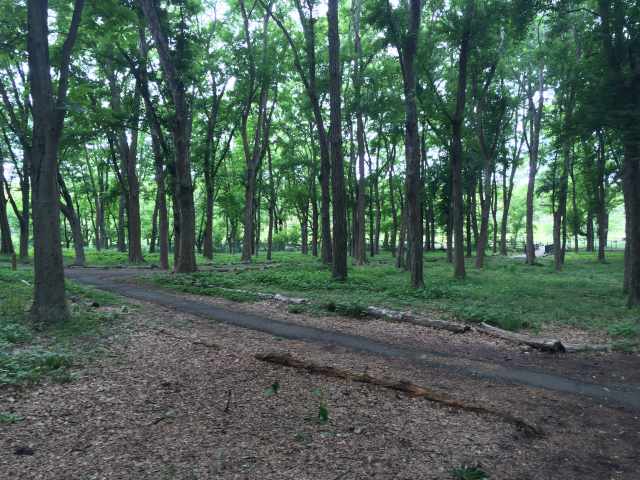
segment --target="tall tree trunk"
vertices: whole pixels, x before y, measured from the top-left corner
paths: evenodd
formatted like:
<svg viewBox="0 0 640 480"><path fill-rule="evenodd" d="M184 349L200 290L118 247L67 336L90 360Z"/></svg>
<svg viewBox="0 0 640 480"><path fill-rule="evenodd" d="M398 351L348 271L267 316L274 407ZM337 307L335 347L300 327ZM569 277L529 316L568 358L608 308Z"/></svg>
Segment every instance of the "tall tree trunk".
<svg viewBox="0 0 640 480"><path fill-rule="evenodd" d="M342 146L341 109L341 71L338 8L338 0L329 0L327 16L328 23L329 63L330 122L330 143L333 207L333 252L332 275L335 280L347 280L347 242L346 211L343 156Z"/></svg>
<svg viewBox="0 0 640 480"><path fill-rule="evenodd" d="M609 219L606 202L607 202L606 181L606 157L604 135L600 130L598 133L598 146L596 156L596 178L597 184L595 190L596 207L597 217L596 216L597 224L598 240L599 244L598 249L598 260L605 263L605 252L608 233L608 223Z"/></svg>
<svg viewBox="0 0 640 480"><path fill-rule="evenodd" d="M362 49L360 35L360 21L362 5L362 0L354 0L352 4L353 6L353 30L355 55L353 69L354 106L356 121L357 163L358 169L356 195L356 213L355 215L357 226L354 230L355 259L358 265L363 265L366 261L365 220L366 183L365 176L365 138L364 125L362 109Z"/></svg>
<svg viewBox="0 0 640 480"><path fill-rule="evenodd" d="M496 173L494 168L493 174L492 189L492 200L491 204L492 220L492 229L493 237L492 252L494 255L497 254L498 243L497 239L498 231L497 212L498 204L498 190L496 178Z"/></svg>
<svg viewBox="0 0 640 480"><path fill-rule="evenodd" d="M321 253L322 261L326 264L332 264L331 216L330 209L331 203L330 190L331 172L330 141L326 131L317 87L316 68L315 35L315 25L317 21L313 15L315 6L313 2L305 4L307 12L300 0L295 0L295 4L303 30L305 41L306 72L300 57L295 42L283 22L273 15L272 16L279 27L283 32L294 54L294 65L300 77L311 104L315 126L317 131L320 154L321 214Z"/></svg>
<svg viewBox="0 0 640 480"><path fill-rule="evenodd" d="M393 166L395 158L395 144L392 148L392 154L389 160L388 171L389 198L390 204L392 225L391 228L389 247L393 256L396 257L396 241L398 230L398 216L394 192L393 177Z"/></svg>
<svg viewBox="0 0 640 480"><path fill-rule="evenodd" d="M466 220L465 224L466 232L466 256L470 258L472 255L472 248L473 244L471 222L471 209L472 203L470 194L468 194L467 197Z"/></svg>
<svg viewBox="0 0 640 480"><path fill-rule="evenodd" d="M452 225L454 245L453 259L454 263L454 278L459 279L464 279L466 275L464 257L463 221L464 220L463 203L462 167L463 159L462 141L467 82L467 68L470 48L471 26L475 8L475 0L468 0L465 10L465 22L460 49L459 57L456 100L456 109L451 122L452 126L452 142L451 151L452 209Z"/></svg>
<svg viewBox="0 0 640 480"><path fill-rule="evenodd" d="M409 268L411 275L411 283L414 288L424 288L423 267L423 253L422 192L420 150L420 145L418 133L417 105L416 92L417 77L415 64L420 27L421 9L422 4L420 0L409 0L409 6L408 29L401 52L404 93L405 121L406 195L407 238L410 250L409 255L411 261Z"/></svg>
<svg viewBox="0 0 640 480"><path fill-rule="evenodd" d="M313 180L311 200L312 204L312 255L317 258L318 255L319 228L319 212L318 208L316 183L314 174Z"/></svg>
<svg viewBox="0 0 640 480"><path fill-rule="evenodd" d="M533 233L534 225L533 223L534 211L535 182L538 169L538 164L539 144L544 103L544 67L542 63L538 70L537 88L538 100L537 109L534 103L534 93L529 81L527 93L529 108L529 137L528 141L529 153L529 171L526 202L526 261L528 265L534 265L536 260L535 255L534 232Z"/></svg>
<svg viewBox="0 0 640 480"><path fill-rule="evenodd" d="M405 200L401 194L400 204L401 202L400 225L398 245L396 257L396 268L406 269L406 259L405 255L406 247L406 240L407 220L406 207Z"/></svg>
<svg viewBox="0 0 640 480"><path fill-rule="evenodd" d="M177 209L179 225L179 233L176 244L176 251L180 252L173 269L179 273L188 273L196 270L195 247L195 213L190 162L191 117L186 96L186 87L183 80L183 76L174 62L176 56L181 57L186 49L184 34L179 34L175 40L176 52L170 51L167 35L162 26L159 17L157 4L152 0L138 0L149 26L156 45L163 74L171 95L174 111L172 126L172 131L175 159L175 193L176 201L174 205Z"/></svg>
<svg viewBox="0 0 640 480"><path fill-rule="evenodd" d="M628 306L635 306L640 305L640 188L637 187L640 183L640 143L636 140L625 140L624 149L624 156L623 179L625 203L628 212L626 216L625 267L625 277L628 296Z"/></svg>
<svg viewBox="0 0 640 480"><path fill-rule="evenodd" d="M71 23L60 53L57 95L54 99L48 41L48 0L29 0L27 4L28 31L27 42L30 87L32 99L33 125L32 140L33 144L31 178L33 204L34 250L34 296L31 313L35 321L45 325L68 319L69 312L65 299L64 270L60 236L58 177L58 150L63 129L71 54L76 38L84 4L83 0L75 0Z"/></svg>
<svg viewBox="0 0 640 480"><path fill-rule="evenodd" d="M558 203L557 210L554 214L554 266L556 271L561 271L564 263L565 238L566 226L567 201L568 185L568 175L571 162L571 150L570 145L566 144L564 149L563 156L563 162L558 189Z"/></svg>
<svg viewBox="0 0 640 480"><path fill-rule="evenodd" d="M136 170L136 166L137 148L130 148L129 157L127 160L127 169L126 173L127 181L127 195L128 241L128 259L130 263L139 263L144 262L142 250L141 217L140 219L140 190L139 181ZM136 144L138 135L137 126L138 119L136 117L136 126L132 134Z"/></svg>
<svg viewBox="0 0 640 480"><path fill-rule="evenodd" d="M576 163L572 161L571 166L570 174L572 189L572 201L573 219L573 223L572 227L574 240L574 252L577 253L579 252L579 241L578 239L580 227L580 217L578 213L576 180L574 164Z"/></svg>
<svg viewBox="0 0 640 480"><path fill-rule="evenodd" d="M144 27L139 26L139 40L140 56L142 67L137 72L142 97L144 102L146 118L151 130L151 139L154 162L154 173L156 185L156 204L158 219L158 241L160 268L165 270L169 269L169 251L170 247L169 236L169 224L167 202L165 160L169 159L169 149L165 141L161 125L149 92L147 69L146 65L148 53Z"/></svg>

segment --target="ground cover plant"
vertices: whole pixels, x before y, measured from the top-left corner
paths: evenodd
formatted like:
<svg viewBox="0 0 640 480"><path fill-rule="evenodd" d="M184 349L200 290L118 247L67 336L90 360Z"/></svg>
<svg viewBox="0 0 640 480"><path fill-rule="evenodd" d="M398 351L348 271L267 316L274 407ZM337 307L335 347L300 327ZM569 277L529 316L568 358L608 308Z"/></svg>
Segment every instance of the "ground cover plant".
<svg viewBox="0 0 640 480"><path fill-rule="evenodd" d="M544 325L564 325L607 332L620 339L636 339L639 333L636 321L639 311L626 306L624 296L618 287L623 272L622 255L613 253L604 265L588 254L570 254L566 267L561 273L555 272L551 259L541 258L537 266L528 266L520 258L488 257L486 267L481 272L470 267L465 281L451 279L450 268L443 253L429 253L424 266L430 278L423 289L411 289L404 274L393 265L393 257L389 254L380 255L366 265L352 267L352 274L345 282L333 281L330 273L321 267L315 258L294 253L275 253L272 263L261 262L258 256L256 264L265 268L246 268L235 255L216 255L214 265L235 265L235 269L222 271L207 268L193 274L155 276L153 281L159 285L192 293L247 300L256 299L251 293L244 295L237 291L278 293L312 300L313 305L351 316L364 316L363 310L372 305L433 314L475 323L485 322L510 330L528 329L537 330Z"/></svg>
<svg viewBox="0 0 640 480"><path fill-rule="evenodd" d="M122 303L111 295L69 281L67 287L70 302L71 316L69 320L63 323L48 326L43 329L35 328L29 316L33 288L31 283L33 276L30 270L22 269L15 271L0 267L0 385L22 385L35 383L44 379L62 382L70 381L73 377L73 369L88 359L97 350L98 340L118 323L120 315L115 307ZM113 307L114 311L105 311L103 307Z"/></svg>

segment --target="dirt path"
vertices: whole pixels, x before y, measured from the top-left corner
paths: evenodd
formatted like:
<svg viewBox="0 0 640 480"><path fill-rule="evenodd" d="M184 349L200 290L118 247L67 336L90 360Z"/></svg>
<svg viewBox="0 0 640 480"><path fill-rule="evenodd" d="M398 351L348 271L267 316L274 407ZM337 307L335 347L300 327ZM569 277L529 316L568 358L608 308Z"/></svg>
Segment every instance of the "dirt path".
<svg viewBox="0 0 640 480"><path fill-rule="evenodd" d="M450 351L435 349L423 359L417 345L425 332L414 327L404 333L401 325L386 325L390 341L384 343L373 329L377 324L360 325L361 335L346 332L345 328L320 317L313 328L279 317L264 304L230 305L128 284L131 273L108 271L91 276L75 270L69 276L130 297L133 306L124 326L102 346L106 353L97 360L80 367L73 383L0 390L0 411L18 413L24 421L0 425L0 479L133 479L137 480L254 479L328 480L403 479L453 480L452 469L477 465L494 480L624 480L636 478L640 467L640 415L636 409L552 389L534 387L492 374L491 363L479 363L478 355L489 355L497 372L504 368L497 360L500 351L512 356L514 352L498 344L491 355L489 344L471 352L470 358L456 358L465 347L458 336L450 339L460 344ZM374 386L317 376L255 360L256 352L286 351L298 358L375 376L409 380L461 401L506 411L544 429L542 438L525 437L513 425L490 416L453 410ZM320 405L328 410L328 422L318 422ZM235 306L238 311L227 324L222 316ZM154 293L145 300L134 300L134 296ZM288 332L298 332L296 339L284 336ZM416 343L407 342L408 335L414 335ZM200 310L185 310L196 304ZM281 329L276 337L270 329Z"/></svg>
<svg viewBox="0 0 640 480"><path fill-rule="evenodd" d="M542 369L524 368L508 364L467 359L461 364L456 355L440 350L429 350L391 344L374 340L365 336L346 334L338 331L317 328L246 313L235 309L221 308L211 303L198 300L188 296L170 293L165 290L128 281L140 274L140 270L73 269L67 273L70 278L101 289L141 301L149 302L176 310L236 326L267 333L283 338L343 347L354 351L370 353L390 358L403 358L426 368L442 370L460 375L521 384L544 389L589 397L600 402L629 407L640 411L640 385L627 382L625 386L618 384L584 382L571 377L547 372ZM573 370L581 370L582 376L588 375L593 362L586 362L582 365L574 363ZM638 368L631 366L632 373L637 374ZM619 372L620 368L611 368Z"/></svg>

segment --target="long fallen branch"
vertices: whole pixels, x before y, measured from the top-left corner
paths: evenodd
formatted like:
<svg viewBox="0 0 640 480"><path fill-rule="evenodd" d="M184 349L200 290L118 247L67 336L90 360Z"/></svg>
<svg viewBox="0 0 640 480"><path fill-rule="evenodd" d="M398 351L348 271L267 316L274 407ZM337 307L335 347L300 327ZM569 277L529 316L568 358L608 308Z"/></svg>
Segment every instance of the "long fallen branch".
<svg viewBox="0 0 640 480"><path fill-rule="evenodd" d="M477 330L486 334L512 342L526 345L539 350L544 351L557 353L570 352L593 351L606 351L610 350L610 345L594 344L572 344L564 343L560 340L556 339L533 337L523 334L507 331L490 325L485 323L482 323L476 327Z"/></svg>
<svg viewBox="0 0 640 480"><path fill-rule="evenodd" d="M154 329L157 333L177 339L189 342L195 345L200 345L216 350L220 349L219 345L211 343L193 339L188 337L177 335L165 329L161 328L159 329Z"/></svg>
<svg viewBox="0 0 640 480"><path fill-rule="evenodd" d="M366 310L367 314L373 317L414 324L420 326L424 326L437 329L447 330L456 333L463 333L471 329L469 326L462 324L443 320L431 319L422 316L418 316L412 313L392 310L373 306L369 306Z"/></svg>
<svg viewBox="0 0 640 480"><path fill-rule="evenodd" d="M411 397L420 398L455 409L465 411L494 416L514 425L519 430L529 436L535 437L542 436L543 432L540 428L510 414L478 405L468 404L461 401L449 398L445 395L437 393L426 388L407 381L373 377L365 373L356 373L330 366L319 365L312 362L297 359L286 353L271 352L273 353L256 354L255 358L261 361L305 371L312 374L318 374L351 381L370 384L405 393Z"/></svg>

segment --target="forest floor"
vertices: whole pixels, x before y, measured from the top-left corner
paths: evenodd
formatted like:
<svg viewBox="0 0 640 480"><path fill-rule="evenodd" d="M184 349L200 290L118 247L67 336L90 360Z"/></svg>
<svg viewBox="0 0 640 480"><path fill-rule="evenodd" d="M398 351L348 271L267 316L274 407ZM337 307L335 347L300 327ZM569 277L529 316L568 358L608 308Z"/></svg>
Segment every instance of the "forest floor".
<svg viewBox="0 0 640 480"><path fill-rule="evenodd" d="M6 357L37 347L49 352L67 348L73 361L54 363L26 383L14 376L0 379L0 477L11 479L47 478L198 479L220 478L335 479L393 478L404 479L629 479L640 470L640 395L640 356L636 353L553 354L538 352L471 333L453 334L424 327L310 311L289 311L281 304L263 301L250 303L168 291L152 285L137 269L72 269L69 276L129 295L127 300L70 283L77 329L65 336L54 330L41 343L32 338L5 338ZM255 353L286 352L300 359L368 375L410 381L458 401L513 415L542 430L542 436L528 436L510 422L495 416L453 409L378 386L327 377L258 361ZM19 331L19 311L27 305L28 274L1 274L2 300L17 299L1 313L15 326L0 331ZM288 338L268 332L273 325L301 335L308 331L325 332L318 338ZM234 318L262 319L262 324L240 326L225 322ZM533 380L504 378L503 372L530 372ZM559 385L533 385L541 379L562 381ZM3 375L16 362L0 363ZM575 392L562 391L563 385L575 385ZM358 348L383 345L387 350ZM343 339L360 339L358 346ZM580 388L592 386L601 394ZM131 298L145 294L147 301Z"/></svg>

